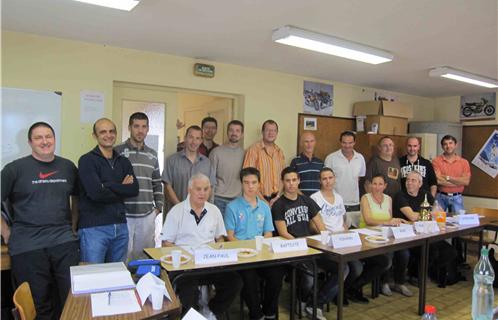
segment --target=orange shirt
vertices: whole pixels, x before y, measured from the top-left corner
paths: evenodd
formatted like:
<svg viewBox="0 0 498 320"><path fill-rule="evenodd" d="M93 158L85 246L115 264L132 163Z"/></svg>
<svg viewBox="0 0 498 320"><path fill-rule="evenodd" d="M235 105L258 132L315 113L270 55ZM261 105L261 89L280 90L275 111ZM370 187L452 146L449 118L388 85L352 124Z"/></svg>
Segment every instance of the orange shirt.
<svg viewBox="0 0 498 320"><path fill-rule="evenodd" d="M442 155L438 156L432 162L436 175L455 177L471 176L470 166L467 160L457 155L452 162L449 161ZM439 191L447 193L454 193L458 192L462 193L464 189L464 186L456 186L452 187L446 186L438 186Z"/></svg>
<svg viewBox="0 0 498 320"><path fill-rule="evenodd" d="M263 196L269 196L280 191L282 185L280 176L281 172L285 167L285 160L283 151L275 144L271 153L269 151L264 145L263 140L255 143L247 149L243 164L243 168L250 167L255 167L260 171L261 179L260 189Z"/></svg>

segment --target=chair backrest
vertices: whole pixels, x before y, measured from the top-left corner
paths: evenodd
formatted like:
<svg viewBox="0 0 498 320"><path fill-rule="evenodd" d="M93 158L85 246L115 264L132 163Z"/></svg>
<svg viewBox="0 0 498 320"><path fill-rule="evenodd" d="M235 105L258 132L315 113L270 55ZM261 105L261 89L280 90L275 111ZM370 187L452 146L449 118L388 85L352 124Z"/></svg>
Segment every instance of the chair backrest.
<svg viewBox="0 0 498 320"><path fill-rule="evenodd" d="M36 312L32 295L28 282L24 282L15 290L13 297L13 301L16 308L20 316L20 320L34 320L36 317Z"/></svg>
<svg viewBox="0 0 498 320"><path fill-rule="evenodd" d="M471 209L472 214L473 213L475 213L486 216L487 217L497 217L498 219L498 209L485 208L479 207L475 207Z"/></svg>

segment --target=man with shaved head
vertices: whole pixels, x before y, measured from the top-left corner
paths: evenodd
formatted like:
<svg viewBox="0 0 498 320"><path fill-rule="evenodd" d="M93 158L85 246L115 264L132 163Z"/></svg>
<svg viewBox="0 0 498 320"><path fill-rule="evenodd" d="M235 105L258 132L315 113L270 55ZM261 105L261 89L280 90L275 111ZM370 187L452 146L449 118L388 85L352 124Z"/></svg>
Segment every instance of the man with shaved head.
<svg viewBox="0 0 498 320"><path fill-rule="evenodd" d="M320 190L320 171L323 167L323 161L314 156L316 142L315 135L310 132L304 132L301 136L301 148L302 152L292 160L290 166L295 169L299 175L301 182L299 185L299 190L306 195L310 196L314 193Z"/></svg>
<svg viewBox="0 0 498 320"><path fill-rule="evenodd" d="M126 261L128 243L128 232L124 199L138 195L139 191L138 184L130 160L113 150L116 139L116 126L112 121L106 118L101 118L94 123L93 130L93 136L97 142L97 146L79 159L80 197L79 207L80 211L79 224L78 222L80 241L81 261L94 263Z"/></svg>

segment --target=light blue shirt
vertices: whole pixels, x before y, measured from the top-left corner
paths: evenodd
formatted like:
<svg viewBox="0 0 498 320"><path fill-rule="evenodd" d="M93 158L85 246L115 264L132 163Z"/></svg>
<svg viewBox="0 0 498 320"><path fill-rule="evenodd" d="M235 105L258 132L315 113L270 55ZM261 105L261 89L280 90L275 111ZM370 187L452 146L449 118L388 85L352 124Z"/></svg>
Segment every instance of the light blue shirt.
<svg viewBox="0 0 498 320"><path fill-rule="evenodd" d="M270 232L274 231L272 217L270 207L263 201L258 198L256 207L253 208L242 196L238 197L227 205L224 218L226 230L233 230L236 238L240 240L247 240L254 239L255 236L262 235L266 232Z"/></svg>

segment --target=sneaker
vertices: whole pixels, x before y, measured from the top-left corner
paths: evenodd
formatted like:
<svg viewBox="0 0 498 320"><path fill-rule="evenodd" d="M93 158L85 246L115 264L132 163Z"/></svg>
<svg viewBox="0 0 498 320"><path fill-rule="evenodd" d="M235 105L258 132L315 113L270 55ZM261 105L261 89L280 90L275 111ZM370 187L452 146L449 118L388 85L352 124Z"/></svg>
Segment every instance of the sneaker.
<svg viewBox="0 0 498 320"><path fill-rule="evenodd" d="M346 295L351 301L356 302L362 304L367 304L369 303L369 299L365 297L361 291L362 290L351 290L346 293Z"/></svg>
<svg viewBox="0 0 498 320"><path fill-rule="evenodd" d="M386 296L392 296L392 292L388 283L383 283L381 289L381 293Z"/></svg>
<svg viewBox="0 0 498 320"><path fill-rule="evenodd" d="M213 312L209 311L210 312L206 315L205 316L206 319L209 320L217 320L217 318Z"/></svg>
<svg viewBox="0 0 498 320"><path fill-rule="evenodd" d="M395 284L394 288L392 289L395 291L402 294L403 295L409 297L413 296L413 294L405 285L401 285Z"/></svg>
<svg viewBox="0 0 498 320"><path fill-rule="evenodd" d="M316 308L316 319L321 320L326 320L328 319L324 316L321 308ZM311 318L313 313L313 310L311 306L308 306L304 309L306 310L306 314Z"/></svg>

